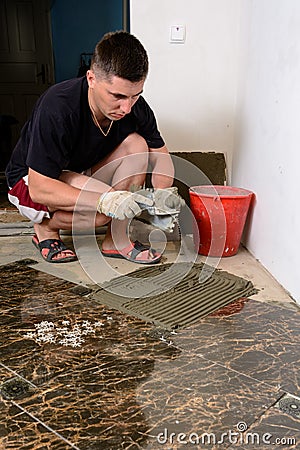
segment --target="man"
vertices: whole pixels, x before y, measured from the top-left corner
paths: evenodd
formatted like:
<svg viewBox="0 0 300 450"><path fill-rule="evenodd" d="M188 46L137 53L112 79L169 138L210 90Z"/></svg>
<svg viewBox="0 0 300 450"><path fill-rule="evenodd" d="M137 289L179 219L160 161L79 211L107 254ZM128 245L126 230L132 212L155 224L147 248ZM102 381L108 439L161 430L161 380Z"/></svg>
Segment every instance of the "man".
<svg viewBox="0 0 300 450"><path fill-rule="evenodd" d="M154 188L165 189L172 185L174 173L171 157L158 130L153 112L141 95L148 71L148 59L146 51L137 38L126 32L107 33L96 46L90 68L85 77L65 81L52 86L38 101L30 118L24 127L6 170L6 174L9 187L9 199L22 214L34 222L35 233L33 243L46 261L56 263L74 261L77 255L60 240L59 230L71 230L74 218L77 229L91 225L88 217L94 217L93 225L97 227L109 223L108 229L102 244L102 252L105 256L125 258L143 264L159 262L161 256L150 248L139 243L131 243L127 235L128 221L142 210L141 202L150 205L154 202L131 192L132 186L143 186L148 165L152 165L152 183ZM111 217L115 221L112 228Z"/></svg>

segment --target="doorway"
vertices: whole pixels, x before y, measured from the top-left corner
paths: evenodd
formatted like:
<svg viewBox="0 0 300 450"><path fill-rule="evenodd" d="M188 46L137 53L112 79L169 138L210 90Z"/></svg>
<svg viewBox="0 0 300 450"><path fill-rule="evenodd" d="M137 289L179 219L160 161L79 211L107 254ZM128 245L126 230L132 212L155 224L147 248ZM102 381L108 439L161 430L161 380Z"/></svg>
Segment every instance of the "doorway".
<svg viewBox="0 0 300 450"><path fill-rule="evenodd" d="M54 83L53 58L50 22L50 0L0 0L0 18L1 22L0 31L0 113L4 127L11 127L11 142L12 148L17 140L21 129L29 115L35 103L39 97L50 85ZM9 131L1 130L1 140L6 140L1 151L1 164L3 165L7 156Z"/></svg>
<svg viewBox="0 0 300 450"><path fill-rule="evenodd" d="M53 58L50 21L50 0L0 0L0 198L2 208L4 203L7 207L7 186L4 171L12 151L19 137L21 129L29 116L35 103L39 97L54 81Z"/></svg>
<svg viewBox="0 0 300 450"><path fill-rule="evenodd" d="M0 0L0 192L3 186L7 189L4 175L4 171L12 150L19 138L21 129L28 118L38 98L52 84L77 76L81 53L92 52L97 41L105 32L123 28L129 31L129 0L91 0L89 6L82 0L75 3L71 0Z"/></svg>

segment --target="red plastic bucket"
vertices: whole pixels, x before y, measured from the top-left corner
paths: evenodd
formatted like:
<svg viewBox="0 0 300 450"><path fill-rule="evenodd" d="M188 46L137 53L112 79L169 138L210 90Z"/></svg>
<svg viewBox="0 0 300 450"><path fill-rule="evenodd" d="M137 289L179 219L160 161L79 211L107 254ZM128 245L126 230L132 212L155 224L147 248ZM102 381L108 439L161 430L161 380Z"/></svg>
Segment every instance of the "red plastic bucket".
<svg viewBox="0 0 300 450"><path fill-rule="evenodd" d="M190 203L191 210L195 219L193 236L196 249L200 255L218 257L231 256L237 253L240 243L246 219L253 193L248 190L229 186L209 185L203 186L194 186L189 189Z"/></svg>

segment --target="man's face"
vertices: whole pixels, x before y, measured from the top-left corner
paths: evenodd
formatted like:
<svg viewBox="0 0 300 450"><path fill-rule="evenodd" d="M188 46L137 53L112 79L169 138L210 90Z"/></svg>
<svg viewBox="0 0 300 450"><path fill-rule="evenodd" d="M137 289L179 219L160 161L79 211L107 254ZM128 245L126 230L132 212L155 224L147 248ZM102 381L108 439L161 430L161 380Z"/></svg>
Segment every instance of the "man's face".
<svg viewBox="0 0 300 450"><path fill-rule="evenodd" d="M114 121L122 119L125 115L130 113L132 107L138 99L142 92L145 80L133 83L125 79L113 76L110 81L106 80L97 80L93 72L88 70L87 78L91 94L92 105L96 113L101 112L106 117Z"/></svg>

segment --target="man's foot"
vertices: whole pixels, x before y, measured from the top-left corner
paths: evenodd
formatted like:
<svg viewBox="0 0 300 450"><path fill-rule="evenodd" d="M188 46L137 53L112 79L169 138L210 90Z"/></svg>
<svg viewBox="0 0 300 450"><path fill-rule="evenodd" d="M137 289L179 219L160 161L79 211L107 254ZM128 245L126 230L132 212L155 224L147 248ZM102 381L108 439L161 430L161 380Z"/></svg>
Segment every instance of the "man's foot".
<svg viewBox="0 0 300 450"><path fill-rule="evenodd" d="M52 263L62 263L76 261L77 257L75 253L71 250L67 248L63 242L59 239L47 239L39 241L37 236L35 234L32 239L33 245L39 250L41 255L45 261Z"/></svg>
<svg viewBox="0 0 300 450"><path fill-rule="evenodd" d="M114 258L120 258L125 259L129 261L141 264L154 264L158 263L161 259L162 255L154 250L150 246L142 244L138 241L133 242L135 243L130 243L130 245L121 250L114 249L104 249L102 245L102 252L103 256Z"/></svg>

